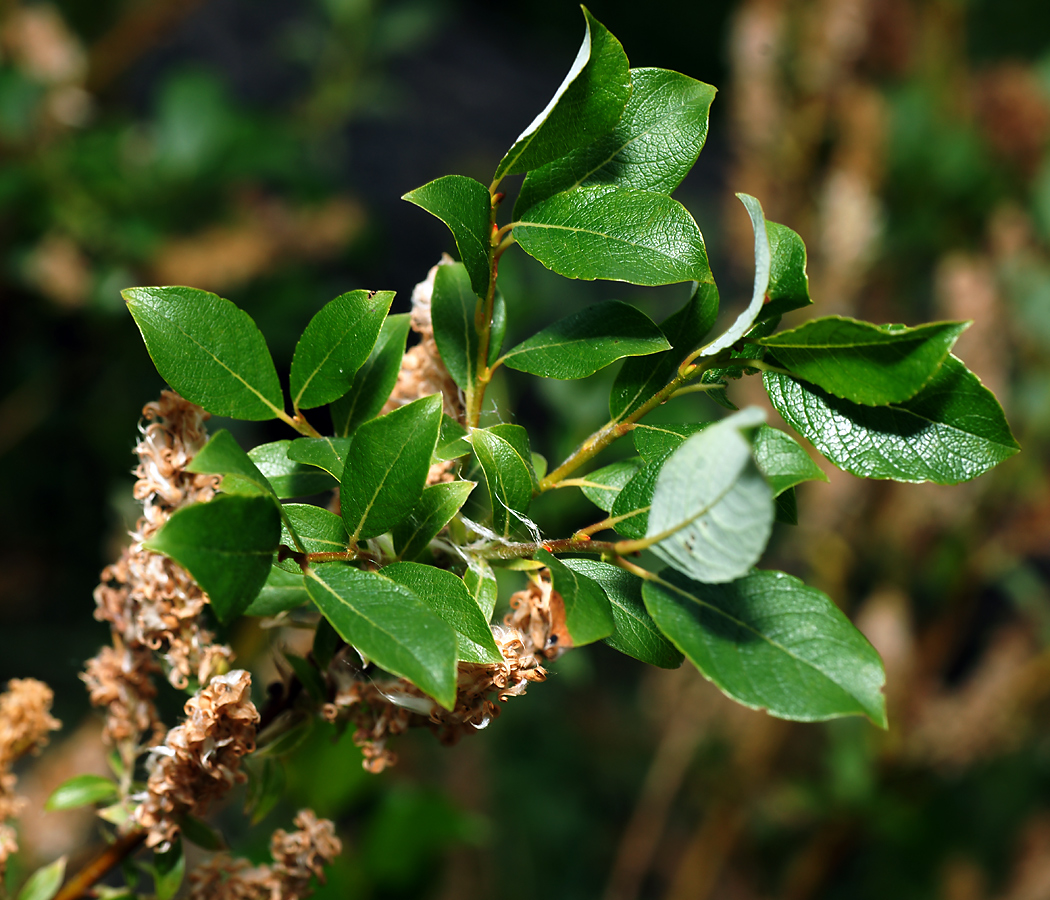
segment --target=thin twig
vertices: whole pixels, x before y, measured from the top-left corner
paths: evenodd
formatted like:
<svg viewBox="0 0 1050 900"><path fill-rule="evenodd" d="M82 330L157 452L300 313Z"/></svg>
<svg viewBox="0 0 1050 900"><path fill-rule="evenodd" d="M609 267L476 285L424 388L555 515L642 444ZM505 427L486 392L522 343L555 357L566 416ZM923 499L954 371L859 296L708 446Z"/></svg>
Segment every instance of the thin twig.
<svg viewBox="0 0 1050 900"><path fill-rule="evenodd" d="M75 875L67 882L54 898L54 900L77 900L84 895L111 870L121 863L143 843L147 835L147 830L139 829L122 836L114 843L106 847L90 861Z"/></svg>

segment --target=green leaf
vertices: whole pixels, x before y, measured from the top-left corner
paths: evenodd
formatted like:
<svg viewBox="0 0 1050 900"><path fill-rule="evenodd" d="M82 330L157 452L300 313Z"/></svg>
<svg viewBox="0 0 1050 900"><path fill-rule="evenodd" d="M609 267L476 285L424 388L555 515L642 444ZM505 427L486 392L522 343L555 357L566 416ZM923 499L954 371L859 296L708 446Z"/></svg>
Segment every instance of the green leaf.
<svg viewBox="0 0 1050 900"><path fill-rule="evenodd" d="M616 421L632 413L668 384L676 375L680 364L688 354L696 348L711 329L717 316L719 305L719 294L715 284L697 283L687 303L662 323L661 330L672 345L672 349L653 356L627 359L616 377L610 396L610 413Z"/></svg>
<svg viewBox="0 0 1050 900"><path fill-rule="evenodd" d="M17 895L16 900L51 900L58 892L64 879L67 859L65 855L53 862L36 870L24 884Z"/></svg>
<svg viewBox="0 0 1050 900"><path fill-rule="evenodd" d="M214 434L186 467L187 471L194 473L215 474L223 475L222 489L225 493L248 494L275 496L271 485L256 465L228 431L224 429Z"/></svg>
<svg viewBox="0 0 1050 900"><path fill-rule="evenodd" d="M488 623L464 582L449 571L412 562L398 562L383 568L379 574L407 587L421 599L428 609L448 624L458 634L458 659L474 663L500 663L503 658L497 647Z"/></svg>
<svg viewBox="0 0 1050 900"><path fill-rule="evenodd" d="M470 592L472 597L487 621L491 620L498 598L498 584L494 573L488 562L483 559L471 559L463 577L464 582Z"/></svg>
<svg viewBox="0 0 1050 900"><path fill-rule="evenodd" d="M615 628L614 633L604 640L609 646L640 661L663 668L674 669L681 665L683 656L662 634L645 608L642 597L642 580L617 566L595 560L583 559L566 559L562 562L574 571L591 579L603 589L610 603Z"/></svg>
<svg viewBox="0 0 1050 900"><path fill-rule="evenodd" d="M617 497L622 489L638 472L642 466L642 462L638 457L616 462L587 474L584 478L585 483L580 485L581 491L595 505L607 512L611 512Z"/></svg>
<svg viewBox="0 0 1050 900"><path fill-rule="evenodd" d="M329 302L310 320L296 346L290 370L290 390L295 409L309 409L337 400L350 390L357 372L369 357L394 297L394 292L357 290L343 294Z"/></svg>
<svg viewBox="0 0 1050 900"><path fill-rule="evenodd" d="M808 284L806 248L800 236L790 228L781 224L766 221L766 230L771 256L770 276L766 292L767 299L758 317L759 322L776 318L792 310L812 305Z"/></svg>
<svg viewBox="0 0 1050 900"><path fill-rule="evenodd" d="M297 608L308 602L309 598L301 571L295 573L281 569L275 565L271 569L264 585L257 596L243 612L246 616L269 617L275 616L284 611Z"/></svg>
<svg viewBox="0 0 1050 900"><path fill-rule="evenodd" d="M167 555L186 568L207 594L218 619L224 624L242 614L266 582L280 538L280 517L272 498L259 496L219 495L209 502L195 504L179 509L144 546L148 549Z"/></svg>
<svg viewBox="0 0 1050 900"><path fill-rule="evenodd" d="M284 658L311 698L319 706L328 700L326 685L317 667L308 660L300 656L285 652Z"/></svg>
<svg viewBox="0 0 1050 900"><path fill-rule="evenodd" d="M249 768L249 778L248 795L244 811L250 815L250 823L255 826L264 819L282 797L286 786L285 769L282 760L272 757L265 757L260 765L254 768Z"/></svg>
<svg viewBox="0 0 1050 900"><path fill-rule="evenodd" d="M428 608L412 590L376 573L361 571L346 565L335 563L313 567L308 573L307 588L313 600L341 637L384 670L409 680L447 709L453 708L456 692L457 639L454 630Z"/></svg>
<svg viewBox="0 0 1050 900"><path fill-rule="evenodd" d="M737 197L744 205L750 217L755 237L755 273L752 299L748 307L738 315L732 326L718 338L703 349L701 356L712 356L732 346L749 331L761 314L770 277L771 265L771 250L763 210L758 200L749 194L737 193Z"/></svg>
<svg viewBox="0 0 1050 900"><path fill-rule="evenodd" d="M497 181L505 175L528 171L539 167L593 141L613 128L622 115L631 93L631 82L628 59L619 41L584 8L586 27L585 37L570 71L548 104L517 139L498 166L495 175Z"/></svg>
<svg viewBox="0 0 1050 900"><path fill-rule="evenodd" d="M182 837L199 847L210 852L216 852L227 848L220 833L199 818L187 814L177 818Z"/></svg>
<svg viewBox="0 0 1050 900"><path fill-rule="evenodd" d="M503 362L510 368L545 377L567 380L587 377L623 357L647 355L665 350L671 346L655 323L634 307L616 300L609 300L592 305L549 326L513 348L504 355Z"/></svg>
<svg viewBox="0 0 1050 900"><path fill-rule="evenodd" d="M341 479L343 472L347 453L351 443L351 437L323 437L321 438L300 438L292 440L287 451L288 456L291 460L321 469L337 480Z"/></svg>
<svg viewBox="0 0 1050 900"><path fill-rule="evenodd" d="M399 559L414 560L426 550L430 542L445 526L460 509L475 486L474 482L458 480L453 482L439 483L425 488L416 506L406 520L394 527L392 535L394 548Z"/></svg>
<svg viewBox="0 0 1050 900"><path fill-rule="evenodd" d="M776 512L775 521L781 523L791 525L798 525L797 501L795 487L790 487L775 497Z"/></svg>
<svg viewBox="0 0 1050 900"><path fill-rule="evenodd" d="M306 553L345 552L348 548L349 539L343 522L340 517L321 507L307 504L284 504L283 509L290 525ZM301 575L301 567L292 559L287 559L275 564L280 568L294 575ZM282 523L281 543L289 548L296 549L296 543L286 524Z"/></svg>
<svg viewBox="0 0 1050 900"><path fill-rule="evenodd" d="M471 446L466 439L467 429L451 417L443 413L441 423L440 433L434 455L435 461L447 461L467 455L471 452Z"/></svg>
<svg viewBox="0 0 1050 900"><path fill-rule="evenodd" d="M550 570L553 588L561 595L565 607L566 627L573 641L573 646L581 646L609 636L614 630L614 620L609 600L600 585L585 575L567 566L564 562L544 549L535 555L536 561L543 563Z"/></svg>
<svg viewBox="0 0 1050 900"><path fill-rule="evenodd" d="M472 389L475 383L480 338L475 325L475 315L479 300L473 290L466 268L460 263L438 265L434 281L431 304L431 316L435 340L442 360L456 384L464 390Z"/></svg>
<svg viewBox="0 0 1050 900"><path fill-rule="evenodd" d="M185 872L185 858L181 840L177 837L168 849L162 852L154 851L152 871L154 879L154 891L156 900L170 900L174 897L182 883Z"/></svg>
<svg viewBox="0 0 1050 900"><path fill-rule="evenodd" d="M708 680L737 702L780 718L813 722L846 715L864 714L881 727L886 728L885 704L881 691L885 676L879 655L826 595L785 573L757 570L734 582L714 585L697 582L665 569L659 581L647 581L643 587L644 603L660 628Z"/></svg>
<svg viewBox="0 0 1050 900"><path fill-rule="evenodd" d="M664 460L656 462L642 465L637 471L623 486L617 495L609 512L612 518L618 520L615 525L616 530L626 538L641 539L646 535L650 509L657 479Z"/></svg>
<svg viewBox="0 0 1050 900"><path fill-rule="evenodd" d="M975 478L1017 453L1019 449L996 397L957 358L950 356L927 386L910 400L884 407L860 406L776 373L766 373L763 380L773 406L789 424L836 466L857 476L911 482L929 481L940 484L955 484Z"/></svg>
<svg viewBox="0 0 1050 900"><path fill-rule="evenodd" d="M492 505L493 525L495 531L504 537L509 537L514 529L515 521L521 521L521 517L515 514L526 512L532 497L533 481L530 467L511 443L487 430L475 430L468 436L482 470Z"/></svg>
<svg viewBox="0 0 1050 900"><path fill-rule="evenodd" d="M969 324L956 322L931 323L913 328L901 326L878 326L839 315L809 321L794 329L763 338L758 342L772 350L779 364L794 374L838 397L865 405L880 406L904 401L912 397L926 385L944 362L956 340Z"/></svg>
<svg viewBox="0 0 1050 900"><path fill-rule="evenodd" d="M672 567L702 582L726 582L743 576L760 557L768 541L774 518L773 493L753 462L750 442L745 432L759 425L765 414L756 407L750 407L713 424L686 440L664 463L656 483L648 519L646 539L660 539L650 549Z"/></svg>
<svg viewBox="0 0 1050 900"><path fill-rule="evenodd" d="M315 663L322 671L328 668L335 654L343 643L338 634L327 619L322 618L319 622L314 634L311 655Z"/></svg>
<svg viewBox="0 0 1050 900"><path fill-rule="evenodd" d="M619 186L671 194L695 163L707 136L709 108L716 92L715 88L676 72L657 68L630 69L632 92L621 118L613 130L589 144L528 173L515 206L515 217L554 194L593 184L611 183Z"/></svg>
<svg viewBox="0 0 1050 900"><path fill-rule="evenodd" d="M702 233L685 207L665 194L606 185L595 185L556 195L529 209L515 225L514 236L520 246L548 268L563 276L585 280L604 279L643 285L660 285L686 281L712 282Z"/></svg>
<svg viewBox="0 0 1050 900"><path fill-rule="evenodd" d="M689 437L699 432L710 423L696 423L659 425L636 424L631 433L632 440L636 448L646 463L654 463L665 459Z"/></svg>
<svg viewBox="0 0 1050 900"><path fill-rule="evenodd" d="M524 426L508 423L501 423L484 429L490 433L496 435L511 444L529 471L533 482L534 488L538 488L538 478L535 471L529 437L528 430Z"/></svg>
<svg viewBox="0 0 1050 900"><path fill-rule="evenodd" d="M358 425L378 415L396 384L410 326L410 315L406 313L387 316L368 359L355 375L351 388L344 396L330 404L330 410L335 434L340 437L350 436Z"/></svg>
<svg viewBox="0 0 1050 900"><path fill-rule="evenodd" d="M765 477L777 497L798 484L811 480L828 481L827 476L796 441L781 430L763 424L755 433L752 443L753 454L756 465Z"/></svg>
<svg viewBox="0 0 1050 900"><path fill-rule="evenodd" d="M441 394L434 394L415 401L359 426L352 438L341 483L341 511L352 542L383 534L409 515L421 497L440 430L442 410Z"/></svg>
<svg viewBox="0 0 1050 900"><path fill-rule="evenodd" d="M487 363L491 367L500 354L505 336L507 326L506 303L501 291L497 288L494 295L492 322L490 328L489 350Z"/></svg>
<svg viewBox="0 0 1050 900"><path fill-rule="evenodd" d="M447 225L455 238L462 262L469 274L473 293L481 298L487 296L490 281L492 248L491 199L488 189L476 180L460 175L447 175L403 195L402 199L411 202L429 212Z"/></svg>
<svg viewBox="0 0 1050 900"><path fill-rule="evenodd" d="M109 803L117 799L119 793L116 785L111 779L96 775L87 774L74 777L66 781L53 791L45 803L45 811L69 810L96 803Z"/></svg>
<svg viewBox="0 0 1050 900"><path fill-rule="evenodd" d="M209 292L187 287L141 287L126 289L122 293L159 373L171 387L185 398L214 414L249 420L265 420L275 418L283 412L283 396L275 367L264 338L249 315L229 301Z"/></svg>
<svg viewBox="0 0 1050 900"><path fill-rule="evenodd" d="M334 488L338 483L329 473L291 459L288 454L292 441L288 439L255 446L247 455L270 484L276 496L281 499L310 496Z"/></svg>

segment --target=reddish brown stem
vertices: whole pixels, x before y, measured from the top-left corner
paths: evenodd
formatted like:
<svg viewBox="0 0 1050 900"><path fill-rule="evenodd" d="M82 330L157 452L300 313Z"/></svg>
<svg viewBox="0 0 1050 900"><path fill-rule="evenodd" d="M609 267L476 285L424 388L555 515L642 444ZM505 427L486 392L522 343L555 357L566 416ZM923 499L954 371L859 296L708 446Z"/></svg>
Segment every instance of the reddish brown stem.
<svg viewBox="0 0 1050 900"><path fill-rule="evenodd" d="M84 895L111 870L133 853L146 838L147 833L143 828L121 836L115 843L105 848L64 885L53 900L76 900Z"/></svg>

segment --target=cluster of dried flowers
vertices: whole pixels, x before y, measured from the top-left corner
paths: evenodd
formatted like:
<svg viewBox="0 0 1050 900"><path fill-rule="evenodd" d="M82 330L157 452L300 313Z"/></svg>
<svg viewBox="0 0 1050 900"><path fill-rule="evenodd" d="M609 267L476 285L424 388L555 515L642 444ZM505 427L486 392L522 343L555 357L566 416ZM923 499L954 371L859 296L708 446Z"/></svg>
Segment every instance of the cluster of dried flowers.
<svg viewBox="0 0 1050 900"><path fill-rule="evenodd" d="M239 767L242 757L254 750L256 727L260 716L250 697L251 677L245 670L234 670L225 675L216 676L185 704L186 721L169 731L163 743L151 749L146 796L135 812L135 822L148 831L147 846L164 846L172 841L179 829L178 819L186 813L204 813L211 802L245 777Z"/></svg>
<svg viewBox="0 0 1050 900"><path fill-rule="evenodd" d="M295 900L309 895L309 882L313 874L324 884L324 867L339 855L342 848L341 841L335 836L333 822L319 818L309 809L298 812L294 822L299 830L290 833L278 828L271 837L272 865L252 867L246 860L232 858L225 854L218 854L189 874L191 886L189 900Z"/></svg>
<svg viewBox="0 0 1050 900"><path fill-rule="evenodd" d="M13 764L26 753L36 752L47 743L48 733L61 727L61 723L49 714L54 694L46 684L34 679L12 679L7 686L7 691L0 695L0 879L1 883L8 858L18 850L15 829L6 821L17 816L23 807L25 801L14 793L16 776L10 772Z"/></svg>
<svg viewBox="0 0 1050 900"><path fill-rule="evenodd" d="M113 643L87 662L84 676L93 704L107 708L106 740L119 746L133 745L129 755L136 756L141 735L146 745L154 743L165 733L153 703L156 692L150 677L159 670L154 653L164 659L170 683L183 690L192 678L205 685L214 674L227 670L232 654L229 648L212 642L212 635L201 627L199 619L208 598L188 573L175 562L142 546L180 507L212 498L220 482L216 476L188 473L185 468L208 439L204 424L210 414L168 390L143 409L144 424L136 451L139 460L134 495L143 505L143 513L132 535L133 541L117 562L103 570L100 584L95 592L96 618L110 623Z"/></svg>
<svg viewBox="0 0 1050 900"><path fill-rule="evenodd" d="M542 664L572 647L566 628L563 598L552 588L547 571L542 569L526 589L515 593L510 600L511 611L502 624L491 627L504 661L497 664L459 663L456 702L452 711L445 710L405 679L362 681L346 657L356 651L346 647L334 657L328 673L335 686L334 699L321 710L330 721L348 719L355 729L353 740L362 749L364 769L377 774L397 762L397 756L387 745L389 739L414 727L429 727L443 743L453 744L463 735L475 734L501 713L498 703L523 694L530 682L544 682L547 673Z"/></svg>

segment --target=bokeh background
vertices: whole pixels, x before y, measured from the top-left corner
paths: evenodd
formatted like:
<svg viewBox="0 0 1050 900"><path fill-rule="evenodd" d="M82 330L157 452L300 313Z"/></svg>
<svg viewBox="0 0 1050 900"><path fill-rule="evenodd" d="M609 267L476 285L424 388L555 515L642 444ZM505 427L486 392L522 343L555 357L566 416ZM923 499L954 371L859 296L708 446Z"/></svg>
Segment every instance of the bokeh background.
<svg viewBox="0 0 1050 900"><path fill-rule="evenodd" d="M336 820L347 848L318 896L348 898L633 898L1038 900L1050 895L1050 8L1044 0L593 0L589 8L621 39L633 64L669 67L719 86L707 147L678 194L702 226L729 315L749 291L752 236L732 192L747 191L806 239L815 312L913 324L939 318L975 320L956 350L1001 398L1024 452L976 482L952 488L860 481L827 468L831 481L799 489L800 526L780 526L765 565L791 571L831 594L884 654L891 727L885 734L859 719L797 726L734 707L690 669L651 671L600 645L568 654L483 734L446 749L424 733L400 741L401 763L379 777L363 773L355 747L319 727L288 762L286 798L258 825L246 826L238 793L214 818L238 851L264 859L269 833L305 804ZM130 471L139 411L162 387L118 292L131 284L186 283L220 292L257 318L282 371L304 324L325 301L350 288L397 289L396 310L450 242L440 223L397 198L449 171L488 180L498 158L562 80L583 32L578 7L564 0L508 5L452 0L0 0L0 678L35 676L52 684L64 730L20 775L33 806L21 822L24 852L10 880L64 852L77 861L99 837L89 815L39 812L50 787L80 771L104 771L103 749L77 672L108 634L92 617L91 591L135 518ZM661 317L684 299L683 290L565 282L514 250L500 266L514 339L595 298L624 297ZM552 460L600 422L611 376L546 385L507 373L494 392ZM293 634L246 623L224 636L261 681ZM562 492L538 505L537 518L558 534L586 521L588 506ZM695 395L660 411L667 418L713 417L717 410ZM234 423L245 445L288 436L267 424ZM737 402L761 402L761 391L741 384ZM172 721L181 700L164 697Z"/></svg>

